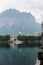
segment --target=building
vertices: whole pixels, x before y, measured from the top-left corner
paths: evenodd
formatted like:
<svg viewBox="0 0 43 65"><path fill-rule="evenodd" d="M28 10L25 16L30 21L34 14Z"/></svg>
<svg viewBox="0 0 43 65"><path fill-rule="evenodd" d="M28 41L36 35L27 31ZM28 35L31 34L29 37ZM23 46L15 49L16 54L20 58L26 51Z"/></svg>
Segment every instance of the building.
<svg viewBox="0 0 43 65"><path fill-rule="evenodd" d="M41 32L43 35L43 21L41 24Z"/></svg>
<svg viewBox="0 0 43 65"><path fill-rule="evenodd" d="M9 41L11 42L9 44L11 48L15 46L16 42L14 42L18 39L17 38L16 36L11 36Z"/></svg>
<svg viewBox="0 0 43 65"><path fill-rule="evenodd" d="M43 21L41 24L41 30L38 34L39 36L43 36Z"/></svg>

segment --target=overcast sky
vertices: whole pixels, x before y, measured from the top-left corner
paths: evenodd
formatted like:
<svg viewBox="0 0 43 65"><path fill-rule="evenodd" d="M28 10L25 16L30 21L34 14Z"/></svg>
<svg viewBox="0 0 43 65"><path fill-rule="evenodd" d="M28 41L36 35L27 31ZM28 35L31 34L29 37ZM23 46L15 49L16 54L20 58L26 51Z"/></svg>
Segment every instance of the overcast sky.
<svg viewBox="0 0 43 65"><path fill-rule="evenodd" d="M27 12L31 12L35 17L37 22L41 23L39 22L43 21L43 0L0 0L0 12L2 12L7 9L10 8L14 8L22 12L23 11Z"/></svg>

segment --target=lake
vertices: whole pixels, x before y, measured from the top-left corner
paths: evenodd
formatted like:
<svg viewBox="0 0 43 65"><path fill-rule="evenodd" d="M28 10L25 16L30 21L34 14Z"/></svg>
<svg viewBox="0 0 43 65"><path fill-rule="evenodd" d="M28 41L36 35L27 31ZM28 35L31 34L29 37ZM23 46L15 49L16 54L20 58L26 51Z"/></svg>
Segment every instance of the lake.
<svg viewBox="0 0 43 65"><path fill-rule="evenodd" d="M37 48L19 48L15 47L15 48L6 49L4 48L0 48L0 65L35 65L36 64L36 60L38 56L38 54L39 48L35 47Z"/></svg>

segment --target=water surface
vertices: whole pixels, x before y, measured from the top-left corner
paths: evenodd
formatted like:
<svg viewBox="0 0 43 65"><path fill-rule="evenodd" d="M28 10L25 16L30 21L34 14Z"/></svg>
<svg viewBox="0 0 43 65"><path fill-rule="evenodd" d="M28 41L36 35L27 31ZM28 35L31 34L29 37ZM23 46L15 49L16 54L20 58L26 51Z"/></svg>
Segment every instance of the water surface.
<svg viewBox="0 0 43 65"><path fill-rule="evenodd" d="M36 59L38 55L39 48L20 48L14 47L16 48L4 49L6 48L1 48L0 51L0 65L35 65L36 63Z"/></svg>

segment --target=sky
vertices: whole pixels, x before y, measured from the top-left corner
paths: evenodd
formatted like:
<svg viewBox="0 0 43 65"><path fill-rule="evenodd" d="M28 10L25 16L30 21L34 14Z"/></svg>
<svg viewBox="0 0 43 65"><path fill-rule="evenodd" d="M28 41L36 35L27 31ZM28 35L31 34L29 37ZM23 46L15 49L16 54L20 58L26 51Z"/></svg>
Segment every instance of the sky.
<svg viewBox="0 0 43 65"><path fill-rule="evenodd" d="M40 23L43 21L43 0L0 0L0 12L2 12L7 9L12 8L14 8L22 12L31 12L34 16L35 17L37 22Z"/></svg>

